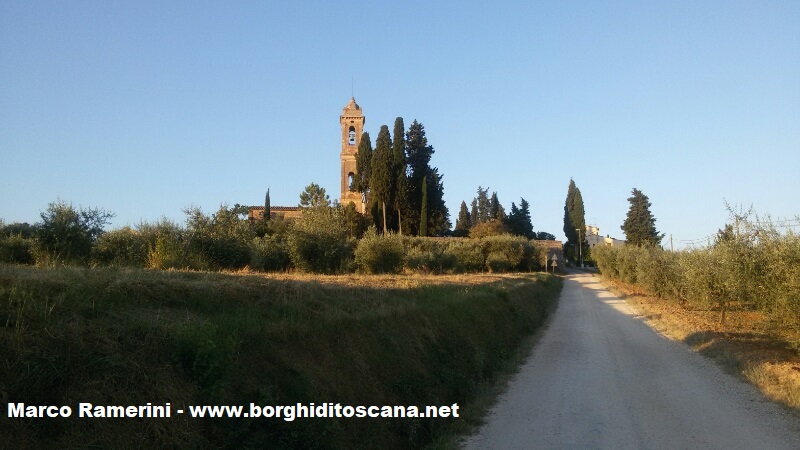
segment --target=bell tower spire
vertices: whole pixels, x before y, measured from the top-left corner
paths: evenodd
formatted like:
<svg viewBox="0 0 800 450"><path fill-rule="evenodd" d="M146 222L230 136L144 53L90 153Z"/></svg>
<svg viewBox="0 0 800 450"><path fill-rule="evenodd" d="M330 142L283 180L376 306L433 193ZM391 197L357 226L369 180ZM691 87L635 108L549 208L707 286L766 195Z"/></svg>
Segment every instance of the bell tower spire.
<svg viewBox="0 0 800 450"><path fill-rule="evenodd" d="M365 208L362 202L361 194L356 191L352 188L353 183L357 174L357 169L356 158L365 120L361 107L356 103L353 96L350 101L343 109L340 118L340 123L342 131L342 147L340 155L341 165L341 194L340 205L345 206L352 201L355 204L358 211L363 213Z"/></svg>

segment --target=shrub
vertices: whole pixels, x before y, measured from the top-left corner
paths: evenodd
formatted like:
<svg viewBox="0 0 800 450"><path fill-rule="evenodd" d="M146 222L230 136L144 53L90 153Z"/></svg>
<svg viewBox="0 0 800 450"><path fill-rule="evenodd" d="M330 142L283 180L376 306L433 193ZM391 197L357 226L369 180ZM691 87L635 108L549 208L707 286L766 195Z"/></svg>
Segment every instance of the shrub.
<svg viewBox="0 0 800 450"><path fill-rule="evenodd" d="M11 235L7 236L0 236L0 263L25 264L33 264L35 261L33 251L33 240L25 238L20 235Z"/></svg>
<svg viewBox="0 0 800 450"><path fill-rule="evenodd" d="M509 229L499 220L492 220L485 222L481 222L473 226L469 231L469 237L475 239L485 238L485 237L502 235L510 233Z"/></svg>
<svg viewBox="0 0 800 450"><path fill-rule="evenodd" d="M486 265L490 272L498 273L501 272L507 272L511 270L515 265L513 263L505 253L498 251L493 251L487 255L486 261Z"/></svg>
<svg viewBox="0 0 800 450"><path fill-rule="evenodd" d="M374 227L370 227L358 243L355 252L355 263L359 270L368 273L396 273L402 270L405 254L402 236L392 233L384 235L378 235Z"/></svg>
<svg viewBox="0 0 800 450"><path fill-rule="evenodd" d="M526 260L526 255L529 259L532 255L529 242L526 238L519 236L507 235L492 236L482 239L486 256L487 268L494 272L516 270L527 270L530 266L530 259Z"/></svg>
<svg viewBox="0 0 800 450"><path fill-rule="evenodd" d="M290 260L295 267L303 271L319 273L332 273L345 271L352 262L354 244L347 237L347 230L342 211L338 209L324 207L305 210L300 218L294 222L289 232L287 241Z"/></svg>
<svg viewBox="0 0 800 450"><path fill-rule="evenodd" d="M464 239L451 239L448 243L445 253L448 257L452 258L454 266L453 267L454 271L463 273L468 272L479 272L483 270L485 266L485 260L480 241Z"/></svg>
<svg viewBox="0 0 800 450"><path fill-rule="evenodd" d="M406 268L410 270L429 273L444 273L452 271L455 268L456 262L455 256L447 252L448 244L450 239L419 237L406 239Z"/></svg>
<svg viewBox="0 0 800 450"><path fill-rule="evenodd" d="M41 213L42 222L37 225L36 251L37 263L44 265L67 263L74 264L83 264L88 261L93 243L103 232L103 228L114 215L101 209L87 208L76 208L71 204L60 200L49 204L47 210Z"/></svg>
<svg viewBox="0 0 800 450"><path fill-rule="evenodd" d="M148 244L146 236L128 227L110 231L100 236L92 248L91 259L95 265L126 267L145 267L148 259Z"/></svg>
<svg viewBox="0 0 800 450"><path fill-rule="evenodd" d="M265 271L286 271L290 266L290 262L285 240L275 235L272 236L266 235L262 238L256 237L251 241L249 246L250 258L250 268L254 270Z"/></svg>
<svg viewBox="0 0 800 450"><path fill-rule="evenodd" d="M190 253L203 261L203 266L213 270L228 269L238 269L242 268L248 264L250 260L250 254L248 245L234 238L224 237L216 237L205 235L193 235L189 241Z"/></svg>

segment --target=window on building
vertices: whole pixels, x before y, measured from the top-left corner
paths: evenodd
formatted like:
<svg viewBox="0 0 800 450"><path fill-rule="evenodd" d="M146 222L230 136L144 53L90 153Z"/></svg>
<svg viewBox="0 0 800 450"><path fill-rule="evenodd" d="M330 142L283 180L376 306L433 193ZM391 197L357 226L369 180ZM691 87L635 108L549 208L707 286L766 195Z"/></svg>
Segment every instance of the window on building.
<svg viewBox="0 0 800 450"><path fill-rule="evenodd" d="M348 183L349 189L351 192L355 191L354 180L354 173L352 172L351 171L348 175Z"/></svg>
<svg viewBox="0 0 800 450"><path fill-rule="evenodd" d="M349 145L355 145L356 141L356 134L355 129L352 125L349 129Z"/></svg>

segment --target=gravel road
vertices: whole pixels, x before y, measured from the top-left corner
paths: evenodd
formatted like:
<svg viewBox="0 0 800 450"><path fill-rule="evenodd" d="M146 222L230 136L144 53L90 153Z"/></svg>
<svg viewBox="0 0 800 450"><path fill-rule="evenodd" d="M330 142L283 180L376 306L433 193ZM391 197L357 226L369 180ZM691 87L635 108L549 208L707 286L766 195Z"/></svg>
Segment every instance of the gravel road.
<svg viewBox="0 0 800 450"><path fill-rule="evenodd" d="M592 274L573 273L566 280L557 311L528 359L489 414L483 427L463 442L466 449L600 448L605 449L800 449L800 419L765 399L751 386L725 373L711 361L695 353L684 344L666 339L647 326L626 303L603 288Z"/></svg>

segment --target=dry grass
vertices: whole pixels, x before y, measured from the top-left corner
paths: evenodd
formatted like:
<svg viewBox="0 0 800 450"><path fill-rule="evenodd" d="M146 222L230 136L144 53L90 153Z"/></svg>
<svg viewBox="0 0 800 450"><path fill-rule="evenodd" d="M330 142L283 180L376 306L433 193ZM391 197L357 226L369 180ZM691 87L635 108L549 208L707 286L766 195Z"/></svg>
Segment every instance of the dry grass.
<svg viewBox="0 0 800 450"><path fill-rule="evenodd" d="M357 405L415 405L460 403L463 417L457 421L308 419L294 422L251 420L226 421L173 419L154 421L91 421L74 419L0 421L1 447L27 448L140 447L179 448L262 448L267 445L286 448L418 448L460 433L463 427L480 420L480 393L515 360L518 348L542 323L562 286L558 278L543 274L473 275L339 275L224 273L132 269L38 268L0 265L0 400L30 404L75 405L79 402L126 405L171 401L173 405L210 405L287 404L331 401Z"/></svg>
<svg viewBox="0 0 800 450"><path fill-rule="evenodd" d="M604 283L613 291L622 297L642 315L653 328L668 338L685 342L700 353L715 360L727 371L741 377L756 386L766 397L800 412L800 354L787 343L796 341L797 336L777 335L772 332L766 317L760 312L733 307L728 311L725 324L720 323L720 312L715 309L702 309L648 296L636 287L619 281L603 278Z"/></svg>

